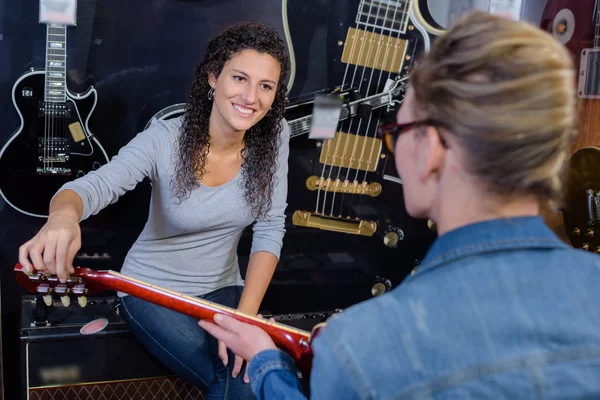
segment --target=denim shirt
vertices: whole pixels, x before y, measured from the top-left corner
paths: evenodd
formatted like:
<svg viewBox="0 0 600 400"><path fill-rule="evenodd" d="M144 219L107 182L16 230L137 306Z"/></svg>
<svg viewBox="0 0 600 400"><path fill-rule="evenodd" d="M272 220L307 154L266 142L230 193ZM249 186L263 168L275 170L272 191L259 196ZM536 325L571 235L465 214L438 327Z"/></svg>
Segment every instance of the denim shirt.
<svg viewBox="0 0 600 400"><path fill-rule="evenodd" d="M311 399L459 399L490 398L531 399L600 398L600 256L566 246L545 225L540 217L521 217L480 222L448 232L435 241L417 271L388 293L352 307L332 318L313 342L314 357L310 380ZM249 376L257 398L302 399L294 365L289 355L277 350L268 350L258 354L249 364Z"/></svg>

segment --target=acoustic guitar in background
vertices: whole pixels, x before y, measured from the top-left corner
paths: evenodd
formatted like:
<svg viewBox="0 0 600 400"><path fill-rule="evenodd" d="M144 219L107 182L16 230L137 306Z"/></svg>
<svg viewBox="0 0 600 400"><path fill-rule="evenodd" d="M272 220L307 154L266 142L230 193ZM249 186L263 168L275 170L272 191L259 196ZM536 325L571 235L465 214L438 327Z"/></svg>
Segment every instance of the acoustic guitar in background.
<svg viewBox="0 0 600 400"><path fill-rule="evenodd" d="M567 47L573 56L578 73L577 94L580 100L580 122L578 136L573 148L568 170L568 177L561 217L560 212L545 211L543 214L548 225L562 238L578 248L593 252L600 253L600 100L600 15L599 0L550 0L547 4L541 20L541 28L549 32Z"/></svg>

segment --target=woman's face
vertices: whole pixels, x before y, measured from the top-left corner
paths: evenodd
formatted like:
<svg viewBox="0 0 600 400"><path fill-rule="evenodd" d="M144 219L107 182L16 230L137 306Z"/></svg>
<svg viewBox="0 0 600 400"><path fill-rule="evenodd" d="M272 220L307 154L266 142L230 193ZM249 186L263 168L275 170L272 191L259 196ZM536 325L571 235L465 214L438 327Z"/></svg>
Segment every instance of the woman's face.
<svg viewBox="0 0 600 400"><path fill-rule="evenodd" d="M219 130L230 133L244 132L261 120L269 110L274 101L280 76L281 69L279 61L269 54L247 49L234 55L230 60L226 62L218 78L209 73L209 85L214 88L214 96L211 114L211 123L214 123Z"/></svg>

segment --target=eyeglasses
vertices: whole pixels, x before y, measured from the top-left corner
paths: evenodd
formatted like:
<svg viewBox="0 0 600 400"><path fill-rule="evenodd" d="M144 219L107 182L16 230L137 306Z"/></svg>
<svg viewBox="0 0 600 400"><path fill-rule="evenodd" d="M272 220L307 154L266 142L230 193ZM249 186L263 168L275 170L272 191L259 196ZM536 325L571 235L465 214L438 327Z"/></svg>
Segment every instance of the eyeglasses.
<svg viewBox="0 0 600 400"><path fill-rule="evenodd" d="M379 136L383 141L387 149L390 153L394 152L395 147L398 137L402 134L417 126L437 126L436 122L430 119L424 119L426 120L414 121L402 124L392 123L383 125L378 128L378 132ZM448 149L448 145L437 129L442 145Z"/></svg>

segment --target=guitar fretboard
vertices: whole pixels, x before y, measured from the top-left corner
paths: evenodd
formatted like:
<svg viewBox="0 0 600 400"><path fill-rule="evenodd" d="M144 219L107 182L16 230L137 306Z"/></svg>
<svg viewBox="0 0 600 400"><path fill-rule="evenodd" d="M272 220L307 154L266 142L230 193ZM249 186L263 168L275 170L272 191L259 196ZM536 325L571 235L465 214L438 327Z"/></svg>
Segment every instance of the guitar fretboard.
<svg viewBox="0 0 600 400"><path fill-rule="evenodd" d="M411 3L411 0L362 0L360 3L356 21L358 28L365 27L379 28L389 33L406 33L408 22Z"/></svg>
<svg viewBox="0 0 600 400"><path fill-rule="evenodd" d="M47 25L46 52L45 85L45 101L53 103L64 103L66 100L66 26L53 24Z"/></svg>
<svg viewBox="0 0 600 400"><path fill-rule="evenodd" d="M269 321L240 312L235 309L195 297L176 292L131 278L114 271L107 271L109 275L113 275L123 280L129 282L139 287L143 287L151 290L157 293L184 301L187 303L193 303L205 308L210 308L219 310L226 314L231 314L239 316L246 320L251 320L259 323L263 325L269 325L288 332L309 337L307 332L293 328L287 325Z"/></svg>

